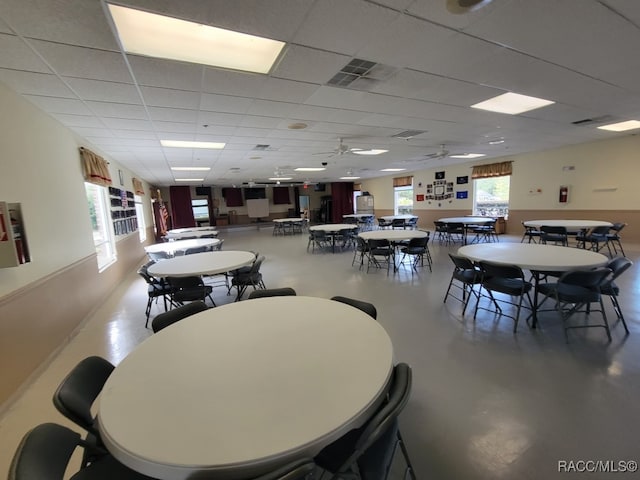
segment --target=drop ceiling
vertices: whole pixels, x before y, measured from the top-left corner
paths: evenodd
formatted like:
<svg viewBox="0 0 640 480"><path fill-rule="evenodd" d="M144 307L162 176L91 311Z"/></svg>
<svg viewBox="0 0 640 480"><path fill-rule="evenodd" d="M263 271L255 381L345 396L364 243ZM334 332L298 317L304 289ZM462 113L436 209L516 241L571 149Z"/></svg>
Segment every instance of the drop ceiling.
<svg viewBox="0 0 640 480"><path fill-rule="evenodd" d="M287 42L282 56L268 75L246 73L123 53L112 28L105 3L98 0L3 0L0 4L0 80L73 131L86 146L130 169L134 174L157 186L174 185L176 177L202 178L203 172L173 172L170 167L210 167L201 185L227 185L266 181L271 176L293 176L295 181L330 182L348 174L368 178L382 176L381 168L405 168L410 171L464 161L450 158L430 158L444 146L452 153L481 153L484 160L633 134L597 130L598 122L640 119L640 2L624 0L497 0L472 13L453 15L446 10L446 0L134 0L117 3L152 12ZM508 91L553 100L553 105L513 116L470 109L471 105ZM375 71L343 87L329 83L354 58L377 64ZM223 150L162 148L160 139L225 142ZM353 155L351 148L390 150L379 156ZM294 172L296 167L317 167L327 163L325 172ZM396 137L407 130L416 130L410 139ZM348 149L339 155L340 138ZM304 123L307 128L289 128Z"/></svg>

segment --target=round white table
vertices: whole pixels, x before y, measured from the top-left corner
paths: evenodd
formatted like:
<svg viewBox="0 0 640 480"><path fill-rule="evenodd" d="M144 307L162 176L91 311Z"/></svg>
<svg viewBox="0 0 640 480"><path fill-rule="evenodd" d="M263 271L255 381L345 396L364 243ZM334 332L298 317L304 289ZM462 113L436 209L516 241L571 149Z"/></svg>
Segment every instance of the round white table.
<svg viewBox="0 0 640 480"><path fill-rule="evenodd" d="M516 265L523 269L531 270L534 280L534 293L532 309L532 327L535 328L537 321L537 297L538 285L541 272L563 272L575 269L587 269L605 265L609 261L605 255L589 250L560 246L520 243L489 243L463 246L458 249L458 254L477 262L486 261L508 265Z"/></svg>
<svg viewBox="0 0 640 480"><path fill-rule="evenodd" d="M210 275L228 272L243 266L252 264L255 258L255 253L246 251L237 251L228 250L224 251L220 251L200 253L176 257L158 262L152 265L148 268L148 272L155 277L176 277Z"/></svg>
<svg viewBox="0 0 640 480"><path fill-rule="evenodd" d="M323 231L330 235L332 239L332 252L335 252L335 246L336 234L337 234L344 230L352 230L357 228L357 225L351 224L320 224L318 225L310 226L309 229L311 231Z"/></svg>
<svg viewBox="0 0 640 480"><path fill-rule="evenodd" d="M585 230L596 227L605 226L611 227L613 224L605 221L585 220L572 220L550 219L548 220L536 220L524 221L523 225L527 227L532 227L539 228L542 226L561 226L566 227L568 231Z"/></svg>
<svg viewBox="0 0 640 480"><path fill-rule="evenodd" d="M180 232L170 231L164 236L170 241L183 239L185 237L194 237L199 238L203 236L217 236L219 231L209 228L211 227L205 227L209 230L189 230Z"/></svg>
<svg viewBox="0 0 640 480"><path fill-rule="evenodd" d="M210 246L212 247L220 243L220 239L208 238L180 240L170 242L163 242L143 247L146 253L155 253L164 252L171 256L174 256L176 251L184 251L191 248L206 246Z"/></svg>
<svg viewBox="0 0 640 480"><path fill-rule="evenodd" d="M385 239L394 242L405 240L409 240L412 238L423 238L429 236L429 232L418 230L377 230L373 231L362 232L357 235L365 240L374 239Z"/></svg>
<svg viewBox="0 0 640 480"><path fill-rule="evenodd" d="M404 215L395 215L385 216L379 217L387 221L391 221L395 219L402 219L407 220L415 218L418 218L418 216L414 215L402 214Z"/></svg>
<svg viewBox="0 0 640 480"><path fill-rule="evenodd" d="M249 478L296 459L314 456L325 446L364 422L381 402L392 372L393 357L391 340L380 324L361 311L343 303L314 297L291 296L248 300L211 309L176 323L145 340L115 368L102 391L98 415L101 435L108 450L120 461L133 469L155 478L174 480L207 476L220 479Z"/></svg>
<svg viewBox="0 0 640 480"><path fill-rule="evenodd" d="M213 226L204 226L200 227L189 227L173 229L168 231L167 233L173 233L178 234L186 232L199 231L214 231L217 229Z"/></svg>
<svg viewBox="0 0 640 480"><path fill-rule="evenodd" d="M462 217L447 217L438 219L439 222L447 223L459 223L463 224L464 232L462 236L462 241L463 245L467 245L467 230L469 226L480 225L497 220L493 217L473 216L464 216Z"/></svg>

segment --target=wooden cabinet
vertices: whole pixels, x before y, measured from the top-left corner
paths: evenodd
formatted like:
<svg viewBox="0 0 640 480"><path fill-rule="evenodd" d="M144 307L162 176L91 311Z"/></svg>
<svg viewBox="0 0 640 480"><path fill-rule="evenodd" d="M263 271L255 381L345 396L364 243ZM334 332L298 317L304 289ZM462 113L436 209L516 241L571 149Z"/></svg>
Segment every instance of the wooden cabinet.
<svg viewBox="0 0 640 480"><path fill-rule="evenodd" d="M21 209L21 205L17 203L0 202L0 268L13 267L30 262L30 257Z"/></svg>

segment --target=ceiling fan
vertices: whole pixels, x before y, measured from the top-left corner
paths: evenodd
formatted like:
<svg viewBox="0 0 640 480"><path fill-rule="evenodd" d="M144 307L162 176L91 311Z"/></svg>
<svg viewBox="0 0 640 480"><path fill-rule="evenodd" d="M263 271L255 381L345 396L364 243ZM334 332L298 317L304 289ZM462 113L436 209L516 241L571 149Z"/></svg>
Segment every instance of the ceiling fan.
<svg viewBox="0 0 640 480"><path fill-rule="evenodd" d="M346 154L351 153L351 150L349 146L343 143L343 138L341 137L337 146L334 150L326 152L319 152L312 154L315 155L325 155L330 154L331 157L336 156L340 156Z"/></svg>
<svg viewBox="0 0 640 480"><path fill-rule="evenodd" d="M440 150L436 152L430 154L426 154L424 157L428 159L440 159L448 157L450 155L450 151L449 150L445 148L445 144L441 144L440 146Z"/></svg>

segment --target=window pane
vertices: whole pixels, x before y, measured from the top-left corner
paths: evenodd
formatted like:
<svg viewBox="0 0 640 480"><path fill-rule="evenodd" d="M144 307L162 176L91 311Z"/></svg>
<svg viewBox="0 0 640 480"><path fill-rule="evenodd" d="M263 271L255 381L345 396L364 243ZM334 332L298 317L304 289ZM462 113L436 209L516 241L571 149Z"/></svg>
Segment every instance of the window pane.
<svg viewBox="0 0 640 480"><path fill-rule="evenodd" d="M508 217L509 201L510 176L503 176L501 177L493 177L474 180L474 188L475 192L474 199L474 214L477 215L499 217Z"/></svg>
<svg viewBox="0 0 640 480"><path fill-rule="evenodd" d="M85 187L93 232L93 238L97 256L98 267L100 271L105 268L116 260L115 249L110 213L110 209L107 207L108 203L106 197L106 188L90 183L85 183Z"/></svg>
<svg viewBox="0 0 640 480"><path fill-rule="evenodd" d="M413 189L412 185L407 187L394 187L394 214L398 215L409 214L413 214Z"/></svg>
<svg viewBox="0 0 640 480"><path fill-rule="evenodd" d="M146 240L146 227L144 219L144 215L142 202L142 198L136 194L134 197L136 213L139 235L140 241L143 242Z"/></svg>
<svg viewBox="0 0 640 480"><path fill-rule="evenodd" d="M208 220L209 218L208 199L192 199L192 207L195 220Z"/></svg>

